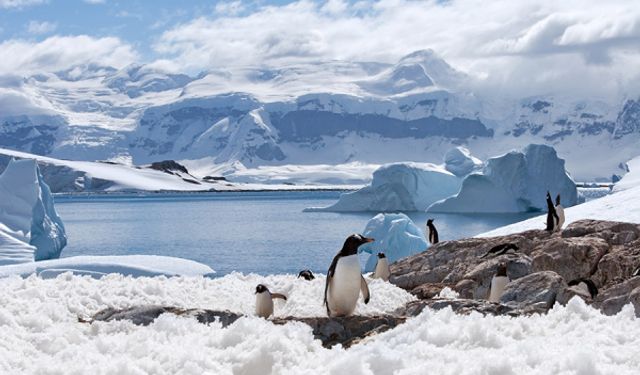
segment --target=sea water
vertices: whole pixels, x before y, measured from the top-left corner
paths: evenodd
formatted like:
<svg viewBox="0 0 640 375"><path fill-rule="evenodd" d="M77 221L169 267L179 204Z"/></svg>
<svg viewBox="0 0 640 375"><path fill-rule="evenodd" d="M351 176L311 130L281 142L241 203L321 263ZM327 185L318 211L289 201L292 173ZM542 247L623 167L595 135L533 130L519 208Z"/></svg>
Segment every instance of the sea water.
<svg viewBox="0 0 640 375"><path fill-rule="evenodd" d="M340 192L307 191L303 192L260 192L189 194L109 195L72 197L56 196L56 208L65 225L69 241L61 256L94 255L122 255L137 254L175 256L194 260L209 265L221 276L234 271L263 274L295 273L308 268L315 272L326 272L331 260L349 234L362 232L374 212L354 213L303 212L304 208L330 205L338 199ZM406 212L423 231L427 218L434 218L441 241L468 237L528 218L535 214L478 215L434 214Z"/></svg>

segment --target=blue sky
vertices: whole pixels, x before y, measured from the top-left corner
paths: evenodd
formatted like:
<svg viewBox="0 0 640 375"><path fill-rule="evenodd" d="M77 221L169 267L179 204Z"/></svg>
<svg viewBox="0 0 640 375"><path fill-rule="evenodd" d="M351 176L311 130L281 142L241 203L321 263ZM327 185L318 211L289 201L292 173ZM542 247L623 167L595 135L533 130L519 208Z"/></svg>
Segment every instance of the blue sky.
<svg viewBox="0 0 640 375"><path fill-rule="evenodd" d="M640 66L640 8L634 0L517 0L294 0L158 1L74 0L0 0L0 74L31 74L43 71L55 71L90 63L120 67L133 63L144 63L161 70L192 73L246 66L276 66L334 60L396 62L403 56L417 50L432 49L454 67L476 78L486 90L570 91L608 95L626 93L631 88L640 88L640 72L635 67Z"/></svg>

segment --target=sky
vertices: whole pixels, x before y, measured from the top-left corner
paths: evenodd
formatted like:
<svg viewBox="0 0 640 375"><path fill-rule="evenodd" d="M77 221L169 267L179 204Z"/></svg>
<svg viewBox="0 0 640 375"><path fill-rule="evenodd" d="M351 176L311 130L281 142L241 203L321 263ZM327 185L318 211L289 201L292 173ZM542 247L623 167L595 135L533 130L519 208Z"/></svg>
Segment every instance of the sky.
<svg viewBox="0 0 640 375"><path fill-rule="evenodd" d="M528 93L562 92L571 95L585 94L600 96L637 94L640 85L640 5L634 0L593 1L589 0L492 0L428 0L284 1L262 0L201 1L193 0L174 1L54 0L0 0L0 74L32 74L41 71L56 71L80 64L97 63L120 67L133 63L145 63L164 70L194 74L200 71L243 66L280 66L288 64L334 60L396 62L403 56L417 50L431 48L453 66L475 78L483 90Z"/></svg>

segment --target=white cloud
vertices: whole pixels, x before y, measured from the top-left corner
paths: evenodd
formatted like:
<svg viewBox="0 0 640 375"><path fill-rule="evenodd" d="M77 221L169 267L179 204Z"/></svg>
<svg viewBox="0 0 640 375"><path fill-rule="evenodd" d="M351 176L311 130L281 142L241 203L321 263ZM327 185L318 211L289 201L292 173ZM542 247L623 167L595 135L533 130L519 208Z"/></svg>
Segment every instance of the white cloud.
<svg viewBox="0 0 640 375"><path fill-rule="evenodd" d="M53 36L39 42L12 39L0 43L0 49L3 53L3 57L0 61L0 73L34 73L49 72L66 69L75 65L94 63L100 65L112 66L117 68L125 66L140 58L129 44L123 43L120 39L112 37L96 38L83 35L79 36Z"/></svg>
<svg viewBox="0 0 640 375"><path fill-rule="evenodd" d="M0 8L23 8L29 6L42 4L47 2L47 0L0 0Z"/></svg>
<svg viewBox="0 0 640 375"><path fill-rule="evenodd" d="M57 24L45 21L40 22L31 20L27 26L27 31L31 34L47 34L53 32L57 28Z"/></svg>
<svg viewBox="0 0 640 375"><path fill-rule="evenodd" d="M453 65L479 77L487 77L482 81L492 87L499 85L514 86L524 91L530 91L534 88L560 87L569 91L601 86L604 79L613 91L620 83L637 76L625 63L640 60L640 7L626 0L613 0L608 2L571 0L510 1L458 0L449 1L363 0L353 3L335 0L317 3L307 0L279 6L267 5L232 16L201 17L175 27L163 33L154 47L164 60L172 60L184 69L222 68L239 65L275 65L294 62L339 59L363 61L368 60L394 62L402 56L418 49L432 48ZM509 76L514 83L504 81Z"/></svg>
<svg viewBox="0 0 640 375"><path fill-rule="evenodd" d="M106 0L82 0L86 3L91 4L102 4L106 3Z"/></svg>
<svg viewBox="0 0 640 375"><path fill-rule="evenodd" d="M239 14L245 10L244 4L239 0L233 1L221 1L216 4L214 9L216 13L223 15L235 16Z"/></svg>

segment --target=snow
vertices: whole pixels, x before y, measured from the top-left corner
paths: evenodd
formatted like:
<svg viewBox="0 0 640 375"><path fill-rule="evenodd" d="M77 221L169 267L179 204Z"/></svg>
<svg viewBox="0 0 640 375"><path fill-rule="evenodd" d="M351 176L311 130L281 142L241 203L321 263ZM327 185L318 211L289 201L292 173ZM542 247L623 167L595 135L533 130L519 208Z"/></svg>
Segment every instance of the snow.
<svg viewBox="0 0 640 375"><path fill-rule="evenodd" d="M368 221L363 234L364 236L375 239L375 242L362 245L359 249L362 252L371 254L366 261L365 272L372 272L375 268L378 252L384 252L390 264L402 258L424 251L428 245L423 232L413 222L409 217L402 213L396 214L386 214L380 213Z"/></svg>
<svg viewBox="0 0 640 375"><path fill-rule="evenodd" d="M467 148L460 146L450 150L445 154L444 161L444 165L445 169L457 176L463 177L476 170L481 168L483 164L481 160L472 156Z"/></svg>
<svg viewBox="0 0 640 375"><path fill-rule="evenodd" d="M190 318L166 314L147 327L136 326L127 321L87 324L77 323L78 316L87 316L107 306L119 308L142 304L156 304L219 309L252 314L255 285L260 282L295 285L286 303L276 302L275 311L278 316L292 315L298 306L314 305L320 313L322 279L309 283L290 276L274 276L264 280L259 276L234 274L218 279L179 277L133 278L111 275L99 280L65 274L49 280L33 277L25 279L14 277L0 280L0 325L4 334L0 346L0 373L56 373L203 374L345 374L421 374L427 369L436 374L635 374L640 366L637 349L640 345L640 326L630 305L616 316L605 317L578 298L571 300L567 307L557 306L547 314L516 317L495 317L478 314L458 315L447 309L439 311L428 310L390 331L373 336L347 350L339 346L326 350L318 340L313 339L311 328L303 323L275 325L266 320L248 316L225 328L218 324L203 325ZM372 305L382 303L376 299L384 286L390 297L404 293L384 282L372 282ZM388 303L377 308L388 311L394 304Z"/></svg>
<svg viewBox="0 0 640 375"><path fill-rule="evenodd" d="M618 221L636 223L640 223L640 180L638 177L640 170L640 164L637 162L640 158L634 158L630 164L631 171L626 175L614 186L614 193L575 206L564 209L565 217L565 227L576 220L586 219ZM544 214L527 220L502 227L479 235L478 237L489 237L510 234L532 229L544 229L546 220L546 214Z"/></svg>
<svg viewBox="0 0 640 375"><path fill-rule="evenodd" d="M565 170L563 159L558 158L555 150L551 146L531 144L521 152L513 151L501 156L489 159L481 173L474 173L466 177L458 194L442 201L435 203L427 209L431 212L466 213L507 213L535 211L542 211L546 209L545 198L548 190L555 199L556 194L561 194L561 201L564 207L572 206L578 203L578 198L576 185Z"/></svg>
<svg viewBox="0 0 640 375"><path fill-rule="evenodd" d="M115 273L127 276L140 277L148 277L164 275L169 276L179 275L190 276L212 274L216 272L208 266L197 262L181 258L161 256L139 255L129 255L125 256L79 256L0 266L0 278L15 275L19 275L24 277L35 274L43 278L50 278L66 272L98 278L111 273Z"/></svg>
<svg viewBox="0 0 640 375"><path fill-rule="evenodd" d="M67 241L63 223L55 210L51 193L48 186L44 182L38 168L37 163L33 160L21 160L17 161L12 159L0 177L0 242L0 264L8 264L27 261L58 258Z"/></svg>
<svg viewBox="0 0 640 375"><path fill-rule="evenodd" d="M460 184L460 179L442 167L429 163L419 163L405 162L384 165L375 171L370 185L356 191L342 194L337 202L331 206L322 208L309 208L308 211L333 211L337 212L364 211L390 212L399 211L423 211L434 202L452 195L458 191Z"/></svg>

